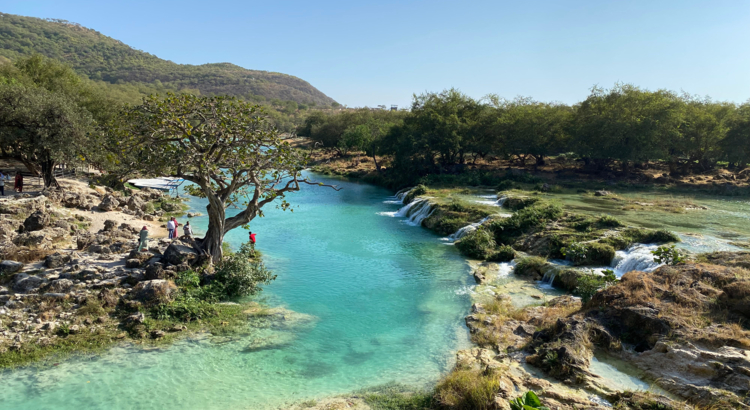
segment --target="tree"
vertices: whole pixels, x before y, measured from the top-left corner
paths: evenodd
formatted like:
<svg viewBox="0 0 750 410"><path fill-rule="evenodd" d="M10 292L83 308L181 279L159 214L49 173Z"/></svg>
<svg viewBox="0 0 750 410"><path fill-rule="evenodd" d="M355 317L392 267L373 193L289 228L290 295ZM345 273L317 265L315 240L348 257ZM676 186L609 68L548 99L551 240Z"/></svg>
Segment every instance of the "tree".
<svg viewBox="0 0 750 410"><path fill-rule="evenodd" d="M262 207L280 198L282 210L290 207L284 198L285 194L300 190L300 184L316 184L301 176L306 160L302 153L294 150L279 135L276 129L270 126L260 107L229 97L202 97L170 94L162 100L153 96L145 99L142 105L126 110L117 122L113 124L111 135L121 150L133 153L134 162L128 165L146 174L178 177L194 183L197 187L193 192L208 199L207 209L209 224L206 236L198 242L200 249L217 262L222 258L222 244L225 233L247 224L262 213ZM226 208L239 205L242 210L234 216L226 217Z"/></svg>
<svg viewBox="0 0 750 410"><path fill-rule="evenodd" d="M93 123L90 113L80 107L64 95L52 93L43 89L14 84L0 84L0 148L4 156L9 156L19 159L31 170L39 169L43 177L45 187L59 187L54 174L54 169L57 163L79 161L88 149L88 135Z"/></svg>

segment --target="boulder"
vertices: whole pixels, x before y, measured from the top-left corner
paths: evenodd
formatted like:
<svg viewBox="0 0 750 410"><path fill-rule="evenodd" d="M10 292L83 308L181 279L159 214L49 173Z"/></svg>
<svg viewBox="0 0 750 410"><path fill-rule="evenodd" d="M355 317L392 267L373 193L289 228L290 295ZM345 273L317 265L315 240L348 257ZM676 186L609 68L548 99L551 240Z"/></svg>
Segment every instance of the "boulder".
<svg viewBox="0 0 750 410"><path fill-rule="evenodd" d="M14 291L21 293L27 293L32 292L37 290L45 283L44 279L33 275L29 275L24 273L18 273L14 278L14 283L13 287Z"/></svg>
<svg viewBox="0 0 750 410"><path fill-rule="evenodd" d="M156 262L157 263L150 264L146 267L145 272L145 278L148 280L161 279L165 279L166 273L163 267L162 263Z"/></svg>
<svg viewBox="0 0 750 410"><path fill-rule="evenodd" d="M133 195L128 199L127 204L127 208L131 210L132 211L142 210L145 204L146 203L137 196Z"/></svg>
<svg viewBox="0 0 750 410"><path fill-rule="evenodd" d="M74 285L73 281L66 279L58 279L51 282L47 290L51 293L67 293Z"/></svg>
<svg viewBox="0 0 750 410"><path fill-rule="evenodd" d="M37 211L32 213L29 217L25 219L23 224L24 228L24 232L28 232L42 230L50 224L50 215L42 211Z"/></svg>
<svg viewBox="0 0 750 410"><path fill-rule="evenodd" d="M108 254L112 253L110 247L106 245L97 244L93 244L88 247L88 251L92 253L107 254Z"/></svg>
<svg viewBox="0 0 750 410"><path fill-rule="evenodd" d="M109 211L116 210L119 206L120 204L118 200L112 195L106 195L102 200L98 206L99 209L103 211Z"/></svg>
<svg viewBox="0 0 750 410"><path fill-rule="evenodd" d="M36 231L32 232L27 232L20 234L15 238L14 237L13 243L18 246L32 246L41 244L46 239L46 235L41 231Z"/></svg>
<svg viewBox="0 0 750 410"><path fill-rule="evenodd" d="M70 255L65 255L57 252L55 254L49 255L45 258L44 266L50 269L54 269L62 266L71 261Z"/></svg>
<svg viewBox="0 0 750 410"><path fill-rule="evenodd" d="M198 258L198 254L192 247L183 245L176 242L174 242L169 245L165 251L163 256L163 260L170 264L175 265L179 265L185 262L189 263L194 260Z"/></svg>
<svg viewBox="0 0 750 410"><path fill-rule="evenodd" d="M608 191L604 190L597 190L599 191L595 191L594 195L597 196L607 196L612 194Z"/></svg>
<svg viewBox="0 0 750 410"><path fill-rule="evenodd" d="M107 232L112 231L114 230L118 223L113 220L105 220L104 225L103 231Z"/></svg>
<svg viewBox="0 0 750 410"><path fill-rule="evenodd" d="M23 268L24 264L20 262L8 260L3 260L0 264L0 274L7 274L14 273L19 271Z"/></svg>
<svg viewBox="0 0 750 410"><path fill-rule="evenodd" d="M132 258L134 259L127 259L125 263L125 267L129 269L138 268L141 266L141 261L138 259Z"/></svg>
<svg viewBox="0 0 750 410"><path fill-rule="evenodd" d="M134 288L135 294L137 299L146 302L165 302L170 300L177 288L173 282L171 281L160 279L150 280L138 283Z"/></svg>
<svg viewBox="0 0 750 410"><path fill-rule="evenodd" d="M166 212L173 212L179 210L179 206L173 203L165 201L161 201L161 209Z"/></svg>
<svg viewBox="0 0 750 410"><path fill-rule="evenodd" d="M199 216L203 216L203 214L199 212L188 212L187 215L188 218L199 217Z"/></svg>

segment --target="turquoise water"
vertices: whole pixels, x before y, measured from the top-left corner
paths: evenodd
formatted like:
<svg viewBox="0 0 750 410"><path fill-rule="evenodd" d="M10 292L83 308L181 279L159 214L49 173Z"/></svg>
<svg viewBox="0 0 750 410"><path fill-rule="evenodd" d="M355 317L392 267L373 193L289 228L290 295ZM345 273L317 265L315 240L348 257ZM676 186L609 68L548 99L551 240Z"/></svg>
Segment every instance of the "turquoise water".
<svg viewBox="0 0 750 410"><path fill-rule="evenodd" d="M377 187L316 177L323 182L340 184L342 191L307 186L287 198L296 206L293 213L268 206L265 217L254 220L250 226L258 236L258 247L279 278L263 292L263 301L271 306L282 306L300 314L287 316L287 320L251 326L238 337L217 339L206 336L183 340L168 348L153 350L120 346L99 357L71 360L44 370L24 369L0 374L0 409L247 409L277 407L289 402L338 394L394 381L415 386L427 386L452 367L453 351L470 346L463 320L470 308L470 297L460 290L473 283L466 262L453 247L443 245L438 237L423 229L404 224L402 219L378 214L398 210L399 204L384 203L392 193ZM235 230L226 239L235 245L247 238L246 231ZM206 228L206 218L193 218L196 234ZM205 205L195 198L190 207L205 214Z"/></svg>

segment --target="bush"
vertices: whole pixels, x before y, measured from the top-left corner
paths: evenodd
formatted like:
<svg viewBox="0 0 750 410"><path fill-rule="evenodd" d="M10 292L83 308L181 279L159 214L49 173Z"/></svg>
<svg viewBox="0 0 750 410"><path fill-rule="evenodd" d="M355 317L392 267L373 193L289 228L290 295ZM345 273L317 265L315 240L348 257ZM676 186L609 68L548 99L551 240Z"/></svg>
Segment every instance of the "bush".
<svg viewBox="0 0 750 410"><path fill-rule="evenodd" d="M200 300L190 297L182 297L170 303L160 304L155 307L153 311L155 317L161 320L167 320L171 318L184 322L189 322L195 320L202 320L212 316L216 316L218 312L215 304L204 300Z"/></svg>
<svg viewBox="0 0 750 410"><path fill-rule="evenodd" d="M542 272L548 261L544 258L535 256L531 256L529 257L525 257L518 260L514 269L514 273L521 276L534 276L538 275L542 276L544 274Z"/></svg>
<svg viewBox="0 0 750 410"><path fill-rule="evenodd" d="M420 184L415 187L411 190L409 192L406 196L403 202L405 203L409 203L415 198L419 196L424 195L427 193L427 189L424 185Z"/></svg>
<svg viewBox="0 0 750 410"><path fill-rule="evenodd" d="M596 222L599 227L606 228L611 228L622 227L623 225L619 220L610 215L605 215L601 217Z"/></svg>
<svg viewBox="0 0 750 410"><path fill-rule="evenodd" d="M676 265L680 263L684 262L685 258L675 247L675 245L671 245L669 246L660 246L655 250L650 252L655 256L654 261L658 263L662 263L668 265Z"/></svg>
<svg viewBox="0 0 750 410"><path fill-rule="evenodd" d="M584 243L575 242L559 250L567 259L572 261L576 265L609 265L615 255L615 250L611 245L594 242Z"/></svg>
<svg viewBox="0 0 750 410"><path fill-rule="evenodd" d="M149 202L147 202L143 210L145 214L152 214L155 212L155 208L153 203Z"/></svg>
<svg viewBox="0 0 750 410"><path fill-rule="evenodd" d="M267 270L261 260L254 259L255 253L250 244L244 243L238 252L225 255L217 270L211 285L220 289L220 293L226 297L232 298L253 295L261 291L260 285L264 284L268 284L276 278L271 271Z"/></svg>
<svg viewBox="0 0 750 410"><path fill-rule="evenodd" d="M513 189L517 187L515 183L513 181L509 180L503 180L497 185L496 190L499 191L504 191Z"/></svg>
<svg viewBox="0 0 750 410"><path fill-rule="evenodd" d="M502 206L511 210L516 211L527 208L540 202L542 200L537 197L527 197L509 196Z"/></svg>
<svg viewBox="0 0 750 410"><path fill-rule="evenodd" d="M493 403L495 395L499 388L499 379L492 370L485 373L478 370L462 369L456 369L436 385L436 399L443 406L458 410L487 410L494 408Z"/></svg>
<svg viewBox="0 0 750 410"><path fill-rule="evenodd" d="M541 206L535 206L523 209L517 212L508 218L498 219L488 225L494 234L496 243L506 244L510 244L521 235L534 228L542 226L549 221L559 219L563 213L561 208L556 205L545 205Z"/></svg>
<svg viewBox="0 0 750 410"><path fill-rule="evenodd" d="M483 227L481 227L468 234L458 241L456 242L455 246L465 255L472 258L484 260L493 255L496 247L496 243L492 234Z"/></svg>
<svg viewBox="0 0 750 410"><path fill-rule="evenodd" d="M515 251L511 246L507 245L502 245L495 251L491 255L488 260L492 261L501 262L509 262L515 258Z"/></svg>
<svg viewBox="0 0 750 410"><path fill-rule="evenodd" d="M678 236L672 232L665 230L654 230L635 228L631 228L623 230L622 235L630 239L631 243L655 243L657 244L673 242L679 242L680 240Z"/></svg>
<svg viewBox="0 0 750 410"><path fill-rule="evenodd" d="M617 283L617 278L612 270L603 270L603 276L598 275L593 272L581 275L577 279L578 283L575 291L582 299L583 303L587 302L601 289L603 289Z"/></svg>

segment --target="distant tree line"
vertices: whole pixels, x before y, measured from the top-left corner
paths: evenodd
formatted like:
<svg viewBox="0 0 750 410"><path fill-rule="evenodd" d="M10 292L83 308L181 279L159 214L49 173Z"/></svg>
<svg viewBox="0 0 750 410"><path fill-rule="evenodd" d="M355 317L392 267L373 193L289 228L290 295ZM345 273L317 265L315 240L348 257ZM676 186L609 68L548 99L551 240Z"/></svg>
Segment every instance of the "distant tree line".
<svg viewBox="0 0 750 410"><path fill-rule="evenodd" d="M629 84L619 84L610 89L595 87L584 101L573 105L541 102L529 98L503 99L491 94L478 102L454 89L415 96L409 112L389 112L364 109L331 115L320 113L310 115L298 129L298 135L312 139L317 146L334 150L343 155L352 150L367 151L369 155L391 157L391 168L404 175L417 176L429 174L457 172L480 159L505 158L522 166L528 163L542 165L551 157L563 155L582 161L589 169L601 171L615 168L625 172L648 161L664 161L672 174L685 174L712 169L720 162L726 162L729 167L742 168L750 164L750 102L739 105L660 90L648 91Z"/></svg>

